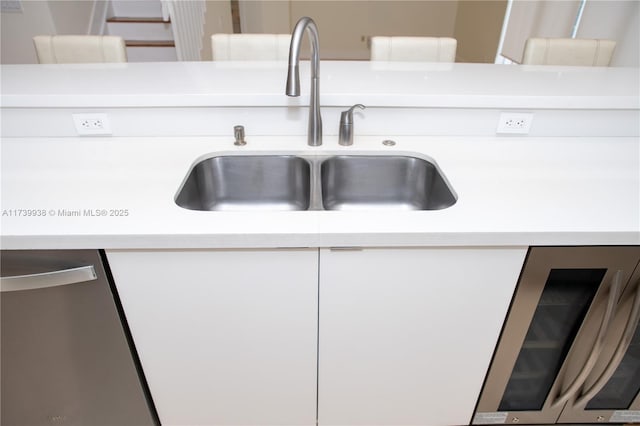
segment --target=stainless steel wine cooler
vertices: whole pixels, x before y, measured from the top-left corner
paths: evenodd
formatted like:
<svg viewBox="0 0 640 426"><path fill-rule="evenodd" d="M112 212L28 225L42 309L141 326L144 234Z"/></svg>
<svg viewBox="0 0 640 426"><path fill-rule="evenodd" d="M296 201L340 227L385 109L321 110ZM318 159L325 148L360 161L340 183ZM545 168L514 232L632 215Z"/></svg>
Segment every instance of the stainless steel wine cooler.
<svg viewBox="0 0 640 426"><path fill-rule="evenodd" d="M564 247L532 248L529 253L473 419L473 424L623 423L640 422L640 288L640 246L623 247Z"/></svg>

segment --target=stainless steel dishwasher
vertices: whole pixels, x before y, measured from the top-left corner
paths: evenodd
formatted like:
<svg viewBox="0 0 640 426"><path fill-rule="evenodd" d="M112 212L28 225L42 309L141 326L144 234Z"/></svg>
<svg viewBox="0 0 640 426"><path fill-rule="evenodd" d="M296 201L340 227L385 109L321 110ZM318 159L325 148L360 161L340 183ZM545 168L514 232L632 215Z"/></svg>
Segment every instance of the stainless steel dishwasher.
<svg viewBox="0 0 640 426"><path fill-rule="evenodd" d="M99 250L56 250L52 251L1 251L1 258L1 406L0 423L5 426L22 425L72 425L95 426L153 425L159 423L126 326L122 321L118 298L110 283Z"/></svg>

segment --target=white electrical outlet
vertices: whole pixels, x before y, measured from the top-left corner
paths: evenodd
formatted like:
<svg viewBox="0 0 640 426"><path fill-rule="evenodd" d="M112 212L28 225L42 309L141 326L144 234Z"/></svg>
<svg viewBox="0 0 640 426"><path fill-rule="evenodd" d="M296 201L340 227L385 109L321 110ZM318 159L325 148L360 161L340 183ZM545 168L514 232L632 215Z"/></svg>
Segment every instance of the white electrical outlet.
<svg viewBox="0 0 640 426"><path fill-rule="evenodd" d="M76 131L78 135L111 135L111 130L109 121L106 113L91 113L89 114L72 114L73 119Z"/></svg>
<svg viewBox="0 0 640 426"><path fill-rule="evenodd" d="M501 113L499 119L496 133L501 134L528 134L532 125L533 117L533 113Z"/></svg>

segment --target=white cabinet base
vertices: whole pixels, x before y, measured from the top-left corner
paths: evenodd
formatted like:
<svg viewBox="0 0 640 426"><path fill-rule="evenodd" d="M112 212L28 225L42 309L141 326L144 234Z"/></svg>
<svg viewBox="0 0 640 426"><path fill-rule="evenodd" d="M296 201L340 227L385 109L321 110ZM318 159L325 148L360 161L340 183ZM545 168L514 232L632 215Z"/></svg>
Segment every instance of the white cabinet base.
<svg viewBox="0 0 640 426"><path fill-rule="evenodd" d="M448 425L469 424L526 254L526 248L375 248L359 250L300 249L244 250L107 251L108 259L162 425L315 425L317 414L319 426L392 425Z"/></svg>
<svg viewBox="0 0 640 426"><path fill-rule="evenodd" d="M446 425L469 424L526 254L526 248L506 249L423 248L417 249L367 249L360 251L334 251L322 249L320 260L319 371L319 425Z"/></svg>
<svg viewBox="0 0 640 426"><path fill-rule="evenodd" d="M147 251L107 251L108 259L162 425L316 425L317 323L317 250L274 250Z"/></svg>

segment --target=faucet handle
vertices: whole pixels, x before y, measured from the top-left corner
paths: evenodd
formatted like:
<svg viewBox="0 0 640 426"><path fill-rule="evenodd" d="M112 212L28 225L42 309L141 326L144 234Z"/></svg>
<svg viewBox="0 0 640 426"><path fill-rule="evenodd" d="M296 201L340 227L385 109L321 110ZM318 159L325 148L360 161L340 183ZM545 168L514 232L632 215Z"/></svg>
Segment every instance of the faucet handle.
<svg viewBox="0 0 640 426"><path fill-rule="evenodd" d="M366 109L365 105L360 104L356 104L352 106L347 110L342 112L340 121L341 125L344 124L352 124L353 122L353 110L357 107L361 109Z"/></svg>
<svg viewBox="0 0 640 426"><path fill-rule="evenodd" d="M348 146L353 144L353 111L356 107L358 108L365 109L366 107L361 104L355 104L347 110L342 112L341 114L339 130L339 144L344 146Z"/></svg>

